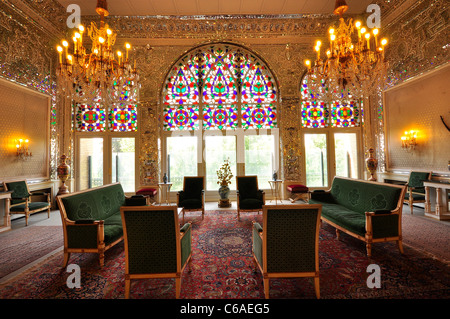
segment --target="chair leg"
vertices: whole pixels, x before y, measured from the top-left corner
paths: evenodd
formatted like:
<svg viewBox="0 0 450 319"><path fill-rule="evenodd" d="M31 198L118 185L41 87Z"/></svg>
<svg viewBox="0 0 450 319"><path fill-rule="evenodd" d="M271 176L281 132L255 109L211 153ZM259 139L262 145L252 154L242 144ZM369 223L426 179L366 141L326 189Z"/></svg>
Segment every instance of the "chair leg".
<svg viewBox="0 0 450 319"><path fill-rule="evenodd" d="M125 279L125 299L129 299L130 295L130 289L131 283L130 279Z"/></svg>
<svg viewBox="0 0 450 319"><path fill-rule="evenodd" d="M320 280L318 276L316 277L314 277L314 282L316 298L319 299L320 299Z"/></svg>
<svg viewBox="0 0 450 319"><path fill-rule="evenodd" d="M401 239L397 241L398 247L401 254L404 254L404 252L402 244L402 240Z"/></svg>
<svg viewBox="0 0 450 319"><path fill-rule="evenodd" d="M263 281L264 290L264 294L266 299L269 299L269 278L264 278Z"/></svg>
<svg viewBox="0 0 450 319"><path fill-rule="evenodd" d="M68 262L70 258L70 253L68 252L64 252L64 256L63 265L64 268L67 267Z"/></svg>
<svg viewBox="0 0 450 319"><path fill-rule="evenodd" d="M369 242L366 243L367 256L370 257L371 257L371 252L372 244Z"/></svg>
<svg viewBox="0 0 450 319"><path fill-rule="evenodd" d="M27 213L25 213L25 221L27 227L28 225L29 214Z"/></svg>
<svg viewBox="0 0 450 319"><path fill-rule="evenodd" d="M176 279L175 277L176 294L176 299L179 299L180 298L181 286L181 277L177 277Z"/></svg>
<svg viewBox="0 0 450 319"><path fill-rule="evenodd" d="M50 218L50 207L48 210L48 218Z"/></svg>

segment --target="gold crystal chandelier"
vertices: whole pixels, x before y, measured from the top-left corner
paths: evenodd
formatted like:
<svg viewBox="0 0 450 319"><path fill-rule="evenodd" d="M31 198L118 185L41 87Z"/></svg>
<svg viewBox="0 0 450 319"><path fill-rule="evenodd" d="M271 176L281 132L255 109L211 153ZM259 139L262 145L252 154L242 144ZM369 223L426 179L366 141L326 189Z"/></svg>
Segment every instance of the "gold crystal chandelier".
<svg viewBox="0 0 450 319"><path fill-rule="evenodd" d="M387 38L379 39L379 29L374 28L370 31L359 21L354 22L351 18L346 22L343 17L348 8L345 0L337 0L333 14L340 15L338 28L332 27L328 28L329 47L325 48L326 56L322 59L321 55L322 47L322 41L317 41L314 49L316 53L316 59L313 64L310 60L306 60L305 64L308 68L306 76L309 89L313 90L318 95L327 95L332 99L344 99L350 97L360 98L369 96L377 91L385 81L386 77L387 63L385 59L385 48L387 44Z"/></svg>
<svg viewBox="0 0 450 319"><path fill-rule="evenodd" d="M66 84L63 88L67 89L73 100L82 103L98 102L101 100L106 103L111 102L122 101L124 94L128 97L138 94L139 83L139 78L136 68L136 61L133 66L129 58L129 51L131 47L130 43L125 43L125 54L121 51L114 52L113 47L116 41L117 34L105 23L104 18L109 15L106 0L97 0L96 12L100 15L101 19L99 28L93 21L87 29L81 24L73 35L73 46L71 49L67 40L62 40L60 45L57 46L59 57L58 77ZM89 53L84 46L84 42L91 42L91 49ZM87 39L85 39L85 33L87 33Z"/></svg>

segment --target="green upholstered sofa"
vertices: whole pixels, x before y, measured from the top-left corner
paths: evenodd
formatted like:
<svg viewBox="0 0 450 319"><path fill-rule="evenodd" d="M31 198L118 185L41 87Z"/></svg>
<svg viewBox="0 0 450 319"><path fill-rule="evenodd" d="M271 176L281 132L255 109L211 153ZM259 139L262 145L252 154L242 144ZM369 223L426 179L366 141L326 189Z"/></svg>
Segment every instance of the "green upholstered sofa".
<svg viewBox="0 0 450 319"><path fill-rule="evenodd" d="M310 204L322 204L322 211L321 220L326 222L336 228L336 233L339 239L339 231L342 231L365 242L366 242L367 254L370 258L372 243L376 242L393 241L397 241L400 252L403 253L401 224L403 200L406 190L406 186L383 183L361 180L339 177L335 177L330 190L326 191L315 191L311 193Z"/></svg>
<svg viewBox="0 0 450 319"><path fill-rule="evenodd" d="M123 240L123 229L120 211L120 207L127 205L127 200L122 187L120 183L114 183L81 191L57 196L57 201L62 219L64 238L64 267L66 266L70 257L70 253L99 253L99 258L100 266L104 266L104 255L105 251ZM141 203L138 198L128 205L146 205L146 200L143 196Z"/></svg>

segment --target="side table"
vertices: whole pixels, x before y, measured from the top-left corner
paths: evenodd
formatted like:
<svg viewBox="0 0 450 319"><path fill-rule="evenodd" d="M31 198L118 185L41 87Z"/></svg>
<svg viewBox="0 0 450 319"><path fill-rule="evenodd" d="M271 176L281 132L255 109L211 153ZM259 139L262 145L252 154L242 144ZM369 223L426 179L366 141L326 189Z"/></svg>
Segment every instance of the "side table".
<svg viewBox="0 0 450 319"><path fill-rule="evenodd" d="M170 189L172 185L172 183L158 183L158 186L160 190L160 205L165 199L166 204L169 204L170 202L169 198L170 196Z"/></svg>
<svg viewBox="0 0 450 319"><path fill-rule="evenodd" d="M271 180L267 181L269 182L272 192L272 196L274 196L275 200L275 204L277 204L277 201L280 200L280 204L281 203L281 199L279 199L279 191L280 186L283 181L281 180Z"/></svg>

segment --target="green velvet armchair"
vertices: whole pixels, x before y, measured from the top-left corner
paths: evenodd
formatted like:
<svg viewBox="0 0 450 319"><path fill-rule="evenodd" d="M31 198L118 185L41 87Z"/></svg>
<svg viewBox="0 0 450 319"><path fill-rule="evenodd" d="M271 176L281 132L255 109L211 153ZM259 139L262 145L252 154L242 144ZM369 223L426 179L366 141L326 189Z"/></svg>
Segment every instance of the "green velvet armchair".
<svg viewBox="0 0 450 319"><path fill-rule="evenodd" d="M252 235L253 239L252 250L255 263L262 273L263 277L264 290L265 298L269 299L269 278L278 278L310 277L314 278L315 293L317 298L320 299L319 268L319 238L320 220L322 205L318 204L304 204L300 205L268 205L263 207L263 228L258 222L253 222L253 228Z"/></svg>
<svg viewBox="0 0 450 319"><path fill-rule="evenodd" d="M191 230L191 224L186 222L180 230L177 207L172 205L170 206L161 206L125 206L121 207L121 214L124 233L125 255L125 298L129 300L130 294L131 280L136 279L165 278L175 278L175 295L178 300L181 290L181 275L185 268L191 262L191 243L192 239Z"/></svg>
<svg viewBox="0 0 450 319"><path fill-rule="evenodd" d="M236 180L237 190L236 192L237 196L237 211L238 219L240 219L240 211L262 211L262 208L265 203L265 193L258 188L258 180L257 176L236 176Z"/></svg>
<svg viewBox="0 0 450 319"><path fill-rule="evenodd" d="M48 217L50 217L51 204L50 195L49 193L37 192L30 192L26 181L16 181L12 182L4 182L3 185L5 191L12 191L11 198L6 200L10 201L7 204L7 214L24 214L26 226L28 226L28 219L31 214L47 210ZM42 195L47 197L47 202L32 201L32 195Z"/></svg>
<svg viewBox="0 0 450 319"><path fill-rule="evenodd" d="M425 203L425 188L422 182L431 178L431 172L419 172L411 171L407 185L407 190L405 194L404 202L409 204L411 214L413 214L413 203Z"/></svg>
<svg viewBox="0 0 450 319"><path fill-rule="evenodd" d="M204 198L205 180L203 176L185 176L183 183L183 189L177 193L177 206L182 208L183 220L185 212L194 211L202 211L202 220L204 217L204 210L205 212L204 203Z"/></svg>

